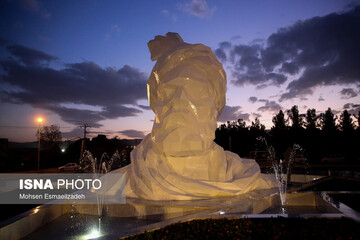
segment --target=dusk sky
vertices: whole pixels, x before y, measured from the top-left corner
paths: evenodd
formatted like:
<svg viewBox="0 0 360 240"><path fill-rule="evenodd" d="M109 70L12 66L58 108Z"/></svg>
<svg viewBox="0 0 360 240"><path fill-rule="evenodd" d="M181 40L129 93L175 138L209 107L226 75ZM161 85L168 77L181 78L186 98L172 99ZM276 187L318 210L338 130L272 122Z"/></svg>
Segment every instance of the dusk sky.
<svg viewBox="0 0 360 240"><path fill-rule="evenodd" d="M82 136L82 129L77 126L87 123L90 127L91 136L104 133L110 138L116 136L123 138L142 138L151 131L154 115L147 102L146 83L153 66L146 43L157 35L164 35L168 32L178 32L187 43L201 43L210 47L222 63L227 74L228 89L226 105L218 123L243 118L249 125L257 116L268 129L272 126L272 118L281 108L284 112L296 104L302 114L309 108L316 108L318 115L329 107L338 115L345 109L356 115L360 110L360 1L334 0L264 0L260 1L186 0L141 1L133 0L110 1L102 0L51 1L29 0L0 0L0 137L19 142L36 141L37 115L45 118L44 125L59 125L64 140Z"/></svg>

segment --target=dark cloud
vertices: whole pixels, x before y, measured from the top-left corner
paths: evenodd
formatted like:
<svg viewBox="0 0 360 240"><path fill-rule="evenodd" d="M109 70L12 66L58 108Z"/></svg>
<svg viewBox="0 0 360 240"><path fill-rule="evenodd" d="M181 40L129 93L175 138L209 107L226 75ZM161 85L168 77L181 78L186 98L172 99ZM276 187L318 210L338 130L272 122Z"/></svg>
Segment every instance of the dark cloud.
<svg viewBox="0 0 360 240"><path fill-rule="evenodd" d="M321 17L316 17L303 21L299 21L293 25L279 30L268 37L265 44L259 44L254 42L249 45L234 45L230 50L231 67L233 79L232 83L238 86L246 84L251 84L264 87L271 85L281 85L288 79L293 79L288 85L286 91L280 97L280 101L312 94L314 88L327 85L356 84L360 83L360 50L359 46L360 38L360 6L357 6L346 12L338 13L334 13Z"/></svg>
<svg viewBox="0 0 360 240"><path fill-rule="evenodd" d="M227 60L227 56L225 52L226 49L230 49L232 44L231 43L227 41L224 41L219 43L219 48L217 48L214 52L217 57L218 57L221 62L225 63Z"/></svg>
<svg viewBox="0 0 360 240"><path fill-rule="evenodd" d="M348 103L344 105L343 108L345 109L349 109L352 105L352 103Z"/></svg>
<svg viewBox="0 0 360 240"><path fill-rule="evenodd" d="M272 68L286 61L290 61L300 69L305 69L300 78L290 83L287 88L288 92L282 95L281 99L283 100L299 96L303 94L312 93L311 88L324 85L345 84L360 82L359 60L360 56L360 48L357 46L360 41L360 7L357 7L350 11L342 14L334 13L326 16L313 18L306 21L300 22L289 28L283 29L276 34L272 35L268 40L270 44L269 51L273 50L278 54L279 58L275 60L269 60L268 68Z"/></svg>
<svg viewBox="0 0 360 240"><path fill-rule="evenodd" d="M270 85L268 84L259 84L261 85L257 85L256 88L258 90L264 89L268 87Z"/></svg>
<svg viewBox="0 0 360 240"><path fill-rule="evenodd" d="M280 97L280 102L285 101L283 100L291 99L297 97L302 97L307 95L311 95L313 94L313 90L309 88L301 88L298 86L299 88L293 87L292 84L294 81L288 85L288 90L290 85L292 90L291 90L282 94Z"/></svg>
<svg viewBox="0 0 360 240"><path fill-rule="evenodd" d="M261 85L268 82L278 86L286 81L286 76L282 74L271 71L266 71L263 66L261 55L262 46L256 44L251 46L245 45L237 45L232 48L231 53L231 58L234 65L233 68L232 74L235 79L231 81L234 85L243 86L244 84L248 84Z"/></svg>
<svg viewBox="0 0 360 240"><path fill-rule="evenodd" d="M292 62L284 62L281 67L281 70L279 71L283 72L293 75L299 72L299 70L300 70L298 65Z"/></svg>
<svg viewBox="0 0 360 240"><path fill-rule="evenodd" d="M350 103L348 103L344 105L343 108L349 110L347 111L351 114L358 115L360 111L360 104Z"/></svg>
<svg viewBox="0 0 360 240"><path fill-rule="evenodd" d="M151 107L150 106L142 105L138 104L140 105L136 105L139 107L144 110L151 110Z"/></svg>
<svg viewBox="0 0 360 240"><path fill-rule="evenodd" d="M345 88L341 90L340 93L343 96L340 98L347 99L348 99L358 96L358 95L353 88Z"/></svg>
<svg viewBox="0 0 360 240"><path fill-rule="evenodd" d="M104 108L104 111L102 111L102 114L105 118L112 119L120 117L136 116L140 113L142 113L142 111L135 108L130 108L125 106L112 104L114 105L109 105Z"/></svg>
<svg viewBox="0 0 360 240"><path fill-rule="evenodd" d="M39 65L43 63L48 63L54 60L57 60L58 58L47 54L43 52L18 45L12 45L7 47L7 49L12 55L13 56L17 58L17 61L19 61L26 65Z"/></svg>
<svg viewBox="0 0 360 240"><path fill-rule="evenodd" d="M143 138L145 136L144 132L136 130L134 130L130 129L132 130L127 130L119 131L118 133L122 134L130 138Z"/></svg>
<svg viewBox="0 0 360 240"><path fill-rule="evenodd" d="M282 108L279 104L274 101L264 100L266 99L261 99L257 101L262 102L266 103L265 104L265 105L258 108L257 110L263 112L268 111L272 112L276 112L282 109Z"/></svg>
<svg viewBox="0 0 360 240"><path fill-rule="evenodd" d="M252 113L252 115L256 118L261 118L263 116L261 114L257 113Z"/></svg>
<svg viewBox="0 0 360 240"><path fill-rule="evenodd" d="M219 60L224 63L225 61L226 63L227 57L225 51L221 48L219 48L215 50L214 53Z"/></svg>
<svg viewBox="0 0 360 240"><path fill-rule="evenodd" d="M238 115L238 119L243 119L241 120L249 121L249 118L250 114L246 113L239 113Z"/></svg>
<svg viewBox="0 0 360 240"><path fill-rule="evenodd" d="M255 38L257 39L253 39L250 43L250 45L256 45L254 44L263 45L266 41L266 39L260 38Z"/></svg>
<svg viewBox="0 0 360 240"><path fill-rule="evenodd" d="M254 103L259 99L257 97L253 96L251 98L250 96L248 100L250 100L248 101Z"/></svg>
<svg viewBox="0 0 360 240"><path fill-rule="evenodd" d="M220 122L224 122L234 120L242 119L248 121L249 119L250 114L244 113L241 112L241 107L239 106L231 106L225 105L225 106L218 120Z"/></svg>
<svg viewBox="0 0 360 240"><path fill-rule="evenodd" d="M354 0L352 1L344 7L346 8L344 9L351 10L353 8L354 8L360 4L360 1L358 0Z"/></svg>
<svg viewBox="0 0 360 240"><path fill-rule="evenodd" d="M57 58L36 50L27 48L22 46L15 45L7 48L11 54L10 58L0 61L0 66L4 72L1 76L1 81L22 90L14 90L7 88L0 89L0 97L2 101L21 104L29 104L35 107L46 109L51 111L59 115L61 119L69 123L78 124L85 122L95 127L101 126L100 121L107 119L114 119L120 117L135 116L141 112L137 107L137 100L146 99L146 75L138 70L126 65L119 69L113 68L103 68L92 62L86 62L66 64L64 68L59 70L51 68L43 64L57 59ZM66 104L78 105L81 104L91 106L99 110L95 110L72 107L66 107ZM133 107L123 106L126 104L135 106Z"/></svg>
<svg viewBox="0 0 360 240"><path fill-rule="evenodd" d="M97 111L82 109L68 108L57 105L53 104L55 105L46 105L43 107L59 115L63 121L67 122L72 124L79 125L85 122L91 126L94 127L101 127L102 125L98 123L99 121L107 119L105 117Z"/></svg>
<svg viewBox="0 0 360 240"><path fill-rule="evenodd" d="M187 2L182 4L178 4L178 8L192 15L200 18L211 17L216 9L216 7L209 7L209 6L206 1L207 0L191 0Z"/></svg>
<svg viewBox="0 0 360 240"><path fill-rule="evenodd" d="M69 141L70 139L77 140L78 138L82 138L84 133L83 129L80 128L80 127L76 127L78 128L75 128L69 132L64 132L60 129L62 132L62 136L63 140L67 141L66 140L68 139Z"/></svg>
<svg viewBox="0 0 360 240"><path fill-rule="evenodd" d="M341 112L342 111L332 109L332 113L335 115Z"/></svg>
<svg viewBox="0 0 360 240"><path fill-rule="evenodd" d="M230 48L232 46L231 42L227 41L222 41L224 42L220 42L219 45L220 48L225 49Z"/></svg>

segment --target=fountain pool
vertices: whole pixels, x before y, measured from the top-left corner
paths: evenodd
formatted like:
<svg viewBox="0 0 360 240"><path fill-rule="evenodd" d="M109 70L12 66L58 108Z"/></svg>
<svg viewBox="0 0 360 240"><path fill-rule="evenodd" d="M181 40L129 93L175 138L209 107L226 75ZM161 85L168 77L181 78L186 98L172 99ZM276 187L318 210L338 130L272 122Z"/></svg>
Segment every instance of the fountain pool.
<svg viewBox="0 0 360 240"><path fill-rule="evenodd" d="M277 188L264 191L255 191L234 197L227 197L187 201L149 201L137 199L127 199L125 204L104 204L104 211L105 215L102 219L100 232L98 228L98 206L94 204L82 204L78 205L64 204L43 205L1 223L0 228L0 239L38 239L44 236L54 239L81 239L101 237L100 239L112 239L158 228L181 221L201 218L244 217L263 218L280 216L287 217L323 217L332 218L351 217L359 222L360 214L344 204L334 201L332 197L335 193L322 192L300 192L299 187L296 192L288 193L285 204L281 205L281 200ZM317 179L321 176L300 176L292 174L292 182L308 179ZM301 183L303 190L315 182Z"/></svg>

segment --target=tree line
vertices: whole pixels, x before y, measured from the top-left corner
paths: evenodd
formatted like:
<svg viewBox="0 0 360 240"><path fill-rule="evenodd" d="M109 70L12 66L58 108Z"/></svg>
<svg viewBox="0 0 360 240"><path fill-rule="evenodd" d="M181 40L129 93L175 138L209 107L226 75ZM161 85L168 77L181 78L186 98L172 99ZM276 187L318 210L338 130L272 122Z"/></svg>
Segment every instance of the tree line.
<svg viewBox="0 0 360 240"><path fill-rule="evenodd" d="M305 151L305 155L310 163L320 163L323 158L333 155L342 156L347 163L360 163L360 112L356 115L351 115L346 109L341 113L339 119L329 107L324 113L316 114L316 109L308 109L305 115L299 113L298 106L294 105L291 109L284 112L281 109L272 119L273 125L270 130L266 130L264 125L260 123L260 121L257 117L248 127L243 119L239 119L236 121L229 121L225 124L220 125L217 129L215 141L226 150L230 150L238 154L242 157L249 157L252 151L266 151L266 147L263 143L259 141L259 137L265 138L268 144L274 147L278 158L283 159L287 150L295 144L299 144Z"/></svg>

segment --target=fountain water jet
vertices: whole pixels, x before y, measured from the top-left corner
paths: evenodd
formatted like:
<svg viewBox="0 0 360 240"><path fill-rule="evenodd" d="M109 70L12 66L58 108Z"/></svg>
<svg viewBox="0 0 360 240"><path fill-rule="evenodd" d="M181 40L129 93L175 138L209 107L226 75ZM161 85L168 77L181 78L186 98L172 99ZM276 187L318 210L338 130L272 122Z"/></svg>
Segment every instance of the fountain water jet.
<svg viewBox="0 0 360 240"><path fill-rule="evenodd" d="M303 153L304 150L301 148L299 144L294 144L292 147L287 161L282 160L276 161L274 148L271 146L268 148L272 162L272 167L274 171L276 179L277 179L279 191L282 206L283 205L285 205L286 201L287 188L289 184L290 186L291 180L291 176L295 161L296 157L299 156L299 153Z"/></svg>
<svg viewBox="0 0 360 240"><path fill-rule="evenodd" d="M263 137L257 137L257 141L266 146L268 153L268 160L270 160L272 164L271 168L274 172L277 181L280 197L282 207L286 204L286 199L287 189L291 182L291 176L294 165L297 157L301 157L305 163L307 163L304 157L304 149L300 145L295 143L292 147L288 156L287 161L277 158L275 150L273 146L269 146L265 138Z"/></svg>
<svg viewBox="0 0 360 240"><path fill-rule="evenodd" d="M89 171L93 173L93 179L99 179L101 175L106 174L111 171L113 164L119 162L121 158L119 152L118 153L117 149L110 159L109 158L108 154L106 152L102 154L100 160L96 160L98 159L92 155L90 151L85 151L83 156L80 162L81 169L84 171ZM103 218L105 214L104 207L104 201L105 193L103 192L100 193L96 191L95 190L97 202L98 217L99 215L98 222L98 234L101 235L101 226L102 216Z"/></svg>

